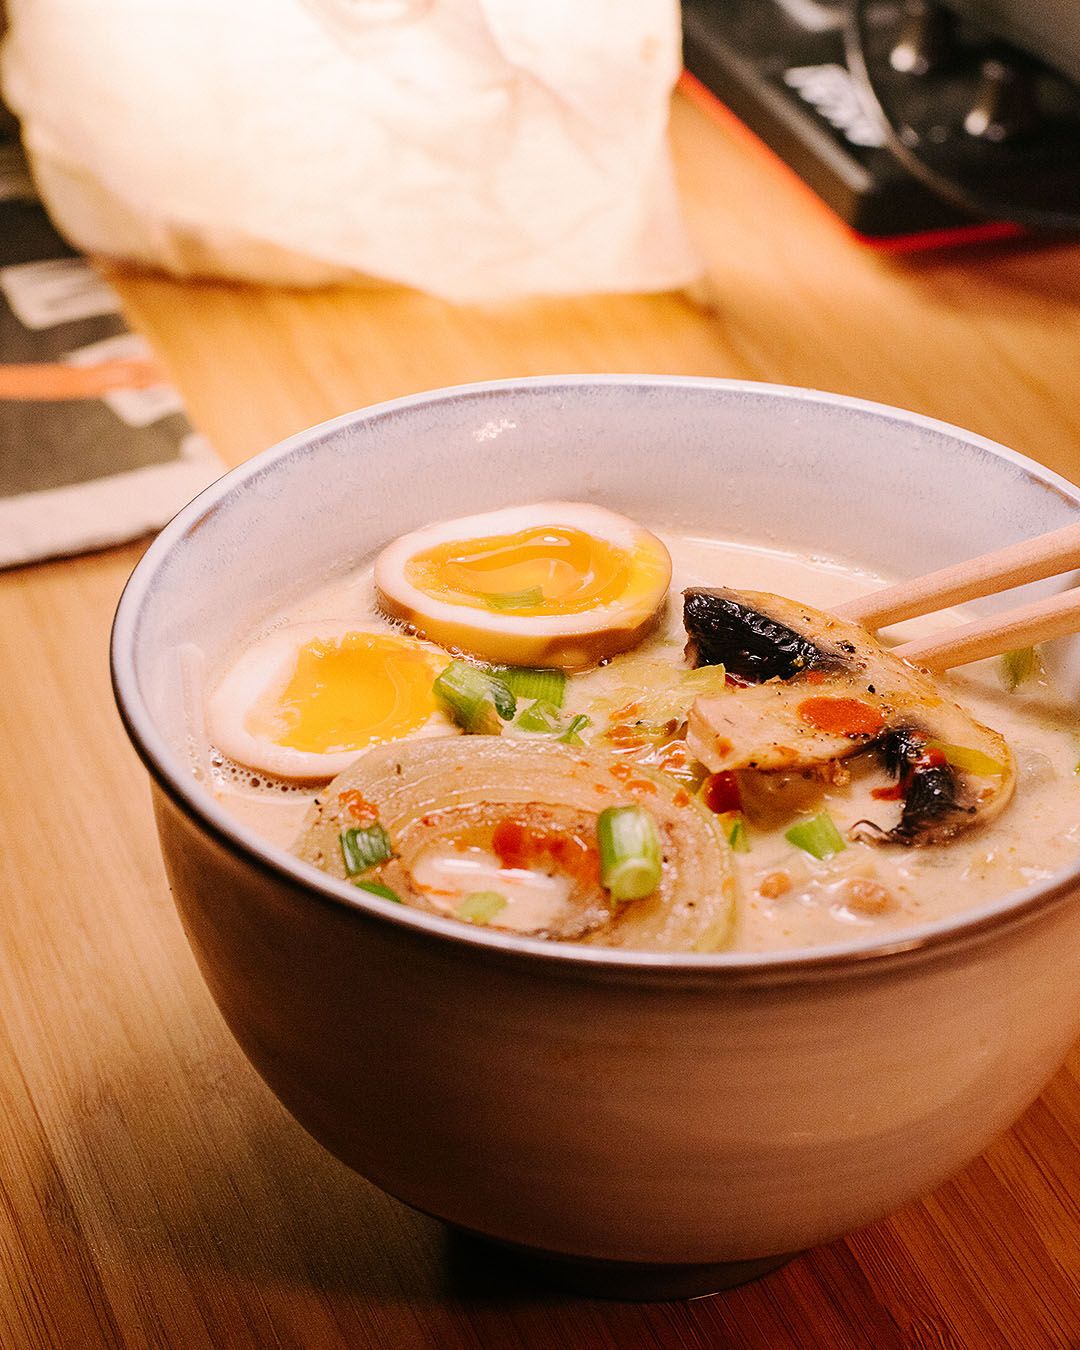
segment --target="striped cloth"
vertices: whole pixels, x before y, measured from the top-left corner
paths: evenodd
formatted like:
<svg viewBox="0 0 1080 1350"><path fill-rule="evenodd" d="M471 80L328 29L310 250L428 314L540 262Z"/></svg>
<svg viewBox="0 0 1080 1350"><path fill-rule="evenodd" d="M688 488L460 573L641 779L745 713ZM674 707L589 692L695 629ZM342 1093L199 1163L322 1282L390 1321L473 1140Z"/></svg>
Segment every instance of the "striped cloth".
<svg viewBox="0 0 1080 1350"><path fill-rule="evenodd" d="M102 547L154 531L224 469L206 441L191 429L178 394L158 366L147 342L126 325L115 293L86 260L75 253L57 233L35 195L17 140L0 140L0 567Z"/></svg>

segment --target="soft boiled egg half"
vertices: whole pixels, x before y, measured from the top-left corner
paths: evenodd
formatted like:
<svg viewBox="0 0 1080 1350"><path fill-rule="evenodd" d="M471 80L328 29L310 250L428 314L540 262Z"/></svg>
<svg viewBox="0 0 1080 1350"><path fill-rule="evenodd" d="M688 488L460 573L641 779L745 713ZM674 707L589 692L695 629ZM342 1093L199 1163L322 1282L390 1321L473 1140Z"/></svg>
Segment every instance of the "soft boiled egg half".
<svg viewBox="0 0 1080 1350"><path fill-rule="evenodd" d="M387 546L375 561L374 580L381 608L428 639L492 662L579 670L636 645L657 620L671 581L671 560L662 541L634 521L592 504L553 501L492 511L430 526L404 536Z"/></svg>
<svg viewBox="0 0 1080 1350"><path fill-rule="evenodd" d="M402 633L322 623L278 628L246 650L229 670L208 699L208 732L217 748L236 762L283 778L310 781L332 778L353 762L366 747L408 736L456 734L457 729L438 708L432 684L448 662L445 655Z"/></svg>

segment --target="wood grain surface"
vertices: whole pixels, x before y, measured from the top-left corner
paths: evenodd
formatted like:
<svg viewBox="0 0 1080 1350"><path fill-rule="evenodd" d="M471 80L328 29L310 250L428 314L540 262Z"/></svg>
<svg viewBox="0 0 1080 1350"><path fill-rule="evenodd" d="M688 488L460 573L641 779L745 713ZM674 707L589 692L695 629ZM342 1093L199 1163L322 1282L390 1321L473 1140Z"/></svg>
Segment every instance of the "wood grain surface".
<svg viewBox="0 0 1080 1350"><path fill-rule="evenodd" d="M285 1114L238 1052L205 991L171 905L157 851L146 782L113 709L105 663L111 611L142 544L0 575L0 1347L562 1347L1056 1347L1080 1345L1080 1053L1073 1057L1015 1128L963 1173L920 1204L792 1263L756 1284L692 1303L608 1304L560 1293L404 1208L330 1158ZM1080 479L1080 245L1044 242L891 261L862 249L775 164L677 98L672 129L688 217L707 264L709 306L680 295L595 297L493 307L458 307L390 288L304 294L122 275L117 281L132 319L148 334L185 396L193 419L232 464L301 427L357 406L430 387L492 377L580 371L669 372L752 378L842 391L915 409L975 429Z"/></svg>

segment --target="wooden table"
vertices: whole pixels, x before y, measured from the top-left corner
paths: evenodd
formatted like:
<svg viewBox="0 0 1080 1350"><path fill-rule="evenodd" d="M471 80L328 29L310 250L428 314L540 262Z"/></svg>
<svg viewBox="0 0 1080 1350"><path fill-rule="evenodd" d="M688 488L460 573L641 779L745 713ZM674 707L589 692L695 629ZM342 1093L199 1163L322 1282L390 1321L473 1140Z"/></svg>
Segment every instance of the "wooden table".
<svg viewBox="0 0 1080 1350"><path fill-rule="evenodd" d="M448 1238L439 1224L410 1212L324 1154L282 1110L234 1046L197 974L167 893L151 819L146 781L114 713L105 664L110 617L120 591L143 546L18 570L0 578L0 1347L239 1347L1080 1346L1080 1056L1077 1052L1015 1129L931 1198L829 1247L807 1253L759 1283L690 1304L605 1304L546 1290ZM232 465L295 430L356 406L431 387L494 377L577 371L669 372L752 378L832 389L913 408L992 436L1073 477L1080 477L1080 245L1014 246L895 261L864 251L785 173L677 98L673 131L688 217L706 258L715 301L708 311L680 295L607 297L465 309L396 289L302 294L136 277L117 280L130 313L169 363L195 420Z"/></svg>

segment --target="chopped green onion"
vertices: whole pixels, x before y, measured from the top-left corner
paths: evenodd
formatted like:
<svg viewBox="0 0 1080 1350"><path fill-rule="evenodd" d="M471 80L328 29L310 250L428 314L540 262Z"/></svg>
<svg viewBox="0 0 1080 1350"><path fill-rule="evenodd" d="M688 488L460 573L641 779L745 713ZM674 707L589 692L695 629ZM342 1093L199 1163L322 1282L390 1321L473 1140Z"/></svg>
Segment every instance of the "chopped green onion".
<svg viewBox="0 0 1080 1350"><path fill-rule="evenodd" d="M560 742L570 745L581 745L582 741L578 733L590 724L590 720L584 713L573 716L566 723L555 705L543 699L538 699L520 714L515 725L523 731L557 736Z"/></svg>
<svg viewBox="0 0 1080 1350"><path fill-rule="evenodd" d="M513 693L498 679L494 679L492 693L497 713L501 719L508 721L512 720L516 711L516 699Z"/></svg>
<svg viewBox="0 0 1080 1350"><path fill-rule="evenodd" d="M927 744L927 748L939 751L950 765L964 771L987 777L1000 777L1005 774L1006 766L975 748L953 745L931 740Z"/></svg>
<svg viewBox="0 0 1080 1350"><path fill-rule="evenodd" d="M845 849L846 845L835 824L826 810L817 815L793 826L784 834L786 840L819 860L823 860Z"/></svg>
<svg viewBox="0 0 1080 1350"><path fill-rule="evenodd" d="M575 746L581 745L582 741L579 733L591 724L591 719L582 713L573 717L563 734L558 738L560 742Z"/></svg>
<svg viewBox="0 0 1080 1350"><path fill-rule="evenodd" d="M1008 692L1013 692L1035 672L1036 664L1035 652L1033 646L1007 652L1000 659L1002 680Z"/></svg>
<svg viewBox="0 0 1080 1350"><path fill-rule="evenodd" d="M552 705L557 709L562 708L566 683L566 673L559 669L500 666L492 668L491 673L503 682L517 698L541 700Z"/></svg>
<svg viewBox="0 0 1080 1350"><path fill-rule="evenodd" d="M540 606L544 600L543 590L540 586L530 588L515 592L497 593L484 594L482 598L489 607L496 610L516 610Z"/></svg>
<svg viewBox="0 0 1080 1350"><path fill-rule="evenodd" d="M455 722L470 734L498 734L501 730L501 721L510 721L516 713L516 697L501 679L490 671L463 661L454 661L434 680L433 691Z"/></svg>
<svg viewBox="0 0 1080 1350"><path fill-rule="evenodd" d="M380 898L399 903L403 903L401 897L391 888L379 882L359 879L352 882L356 887Z"/></svg>
<svg viewBox="0 0 1080 1350"><path fill-rule="evenodd" d="M741 814L736 814L727 833L728 843L733 852L746 853L750 851L750 844L745 822Z"/></svg>
<svg viewBox="0 0 1080 1350"><path fill-rule="evenodd" d="M388 834L381 824L377 823L369 827L348 829L340 833L340 845L346 871L351 878L393 858L393 850Z"/></svg>
<svg viewBox="0 0 1080 1350"><path fill-rule="evenodd" d="M481 891L469 894L457 910L457 917L479 924L488 924L508 903L506 896L494 891Z"/></svg>
<svg viewBox="0 0 1080 1350"><path fill-rule="evenodd" d="M608 808L601 812L597 821L597 833L600 856L601 881L614 901L628 901L642 899L652 894L661 883L662 859L660 837L654 820L648 811L636 805Z"/></svg>
<svg viewBox="0 0 1080 1350"><path fill-rule="evenodd" d="M520 729L530 732L552 734L563 731L562 721L557 708L552 704L543 700L538 700L518 716L516 724Z"/></svg>

